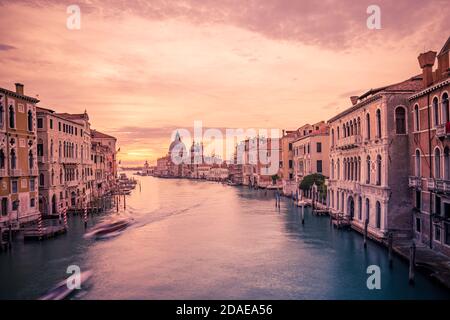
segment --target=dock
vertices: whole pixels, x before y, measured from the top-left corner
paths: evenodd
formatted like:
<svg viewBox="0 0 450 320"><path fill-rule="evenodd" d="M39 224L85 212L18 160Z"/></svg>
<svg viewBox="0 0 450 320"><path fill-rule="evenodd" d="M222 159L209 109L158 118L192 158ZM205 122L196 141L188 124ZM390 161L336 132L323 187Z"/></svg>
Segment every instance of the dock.
<svg viewBox="0 0 450 320"><path fill-rule="evenodd" d="M54 226L48 226L44 227L40 230L37 228L33 228L25 229L24 232L24 240L38 240L38 241L54 237L60 234L66 233L67 231L66 227L63 225L56 225Z"/></svg>

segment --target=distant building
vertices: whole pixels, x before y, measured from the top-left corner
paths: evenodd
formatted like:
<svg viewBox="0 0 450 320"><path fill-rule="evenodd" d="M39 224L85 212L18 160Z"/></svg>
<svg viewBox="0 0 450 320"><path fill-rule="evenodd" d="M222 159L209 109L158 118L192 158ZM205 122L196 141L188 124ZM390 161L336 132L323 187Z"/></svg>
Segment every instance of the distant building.
<svg viewBox="0 0 450 320"><path fill-rule="evenodd" d="M300 136L300 132L297 130L287 131L283 130L282 136L280 140L281 153L280 162L280 177L282 182L283 192L286 195L291 195L295 193L297 189L297 185L294 172L294 155L293 142Z"/></svg>

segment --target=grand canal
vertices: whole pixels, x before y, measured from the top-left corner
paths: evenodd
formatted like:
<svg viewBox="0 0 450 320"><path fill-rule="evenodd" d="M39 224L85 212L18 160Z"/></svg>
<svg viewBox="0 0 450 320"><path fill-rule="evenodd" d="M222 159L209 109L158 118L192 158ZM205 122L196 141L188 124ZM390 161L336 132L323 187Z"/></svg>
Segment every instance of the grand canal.
<svg viewBox="0 0 450 320"><path fill-rule="evenodd" d="M104 240L83 240L85 229L80 217L70 217L69 232L57 238L41 242L24 242L19 239L15 241L11 252L0 254L0 299L34 299L68 276L66 272L68 265L77 265L83 270L92 270L93 276L87 285L75 295L73 299L449 299L450 292L431 282L429 278L419 273L414 287L408 285L408 265L395 257L393 269L389 269L386 250L372 242L365 251L361 236L353 232L332 229L327 217L316 217L307 212L304 226L300 222L298 213L288 199L283 199L280 209L275 208L273 194L240 187L231 187L211 182L137 177L141 183L126 200L127 209L90 218L89 226L116 215L127 215L134 219L134 224L118 236ZM369 265L378 265L381 269L381 290L369 290L366 285L367 276L366 270Z"/></svg>

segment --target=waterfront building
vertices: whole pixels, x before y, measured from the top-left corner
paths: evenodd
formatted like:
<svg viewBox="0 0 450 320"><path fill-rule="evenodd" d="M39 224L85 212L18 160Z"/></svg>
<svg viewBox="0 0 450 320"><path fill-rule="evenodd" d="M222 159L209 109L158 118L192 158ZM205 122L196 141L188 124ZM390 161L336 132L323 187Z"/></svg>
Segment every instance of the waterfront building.
<svg viewBox="0 0 450 320"><path fill-rule="evenodd" d="M37 152L36 115L36 105L40 100L24 94L24 85L16 83L14 92L0 87L0 196L1 200L0 227L11 224L15 227L35 220L39 217L38 200L38 188L36 180L38 175Z"/></svg>
<svg viewBox="0 0 450 320"><path fill-rule="evenodd" d="M38 107L37 120L38 143L37 147L39 167L39 207L43 215L57 215L63 207L72 210L79 210L92 201L92 192L95 178L92 167L91 142L89 117L86 112L79 114L58 113L51 109Z"/></svg>
<svg viewBox="0 0 450 320"><path fill-rule="evenodd" d="M450 37L439 52L430 51L420 54L418 59L422 74L424 89L409 97L409 124L408 131L410 138L410 175L409 182L413 211L413 232L415 239L428 245L435 250L450 256L450 108L449 104L450 86L449 52L450 48ZM437 59L437 67L433 72L433 69Z"/></svg>
<svg viewBox="0 0 450 320"><path fill-rule="evenodd" d="M280 177L282 182L283 194L288 195L294 194L297 190L297 186L295 177L294 172L294 160L293 143L300 135L299 130L285 131L284 129L282 132L282 136L280 140L281 153L280 162Z"/></svg>
<svg viewBox="0 0 450 320"><path fill-rule="evenodd" d="M306 124L298 129L299 137L292 142L293 150L294 174L295 182L297 189L304 176L316 173L321 174L328 178L329 172L329 126L323 121L322 121L312 125Z"/></svg>
<svg viewBox="0 0 450 320"><path fill-rule="evenodd" d="M91 192L90 197L90 201L94 201L94 199L99 199L106 195L110 189L114 187L114 180L111 179L112 174L111 157L111 150L108 146L104 145L97 141L92 141L91 152L93 173L94 177L94 183Z"/></svg>
<svg viewBox="0 0 450 320"><path fill-rule="evenodd" d="M186 148L184 144L181 140L180 136L177 131L175 138L171 143L167 155L163 157L157 159L157 163L155 175L162 177L183 177L183 164L181 160L186 152ZM171 157L180 159L180 163L175 163Z"/></svg>
<svg viewBox="0 0 450 320"><path fill-rule="evenodd" d="M209 178L210 180L219 181L224 181L228 179L229 177L229 169L226 163L223 163L219 164L213 164L210 168L209 174Z"/></svg>
<svg viewBox="0 0 450 320"><path fill-rule="evenodd" d="M422 88L422 76L416 76L402 82L370 90L359 96L350 97L352 105L328 121L330 128L330 170L328 186L328 204L333 215L341 214L351 225L355 229L362 232L366 219L368 223L368 235L377 240L384 240L391 231L395 237L411 237L411 207L408 194L409 158L404 156L409 154L407 124L408 97Z"/></svg>
<svg viewBox="0 0 450 320"><path fill-rule="evenodd" d="M102 157L105 163L104 180L107 186L103 186L103 189L106 190L112 189L115 185L117 177L117 154L118 150L116 150L117 140L116 138L110 135L104 133L94 129L91 132L91 136L92 144L100 145L103 153Z"/></svg>

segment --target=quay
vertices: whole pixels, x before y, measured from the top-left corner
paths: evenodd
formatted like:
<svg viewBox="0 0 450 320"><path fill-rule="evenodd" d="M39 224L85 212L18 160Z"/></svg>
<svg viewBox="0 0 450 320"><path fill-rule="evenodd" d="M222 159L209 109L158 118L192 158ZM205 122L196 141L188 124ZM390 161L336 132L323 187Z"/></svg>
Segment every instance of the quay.
<svg viewBox="0 0 450 320"><path fill-rule="evenodd" d="M54 237L58 235L63 234L67 232L67 228L63 225L54 225L52 226L47 226L40 229L38 228L33 228L25 229L23 234L24 236L24 240L38 240L38 241Z"/></svg>

